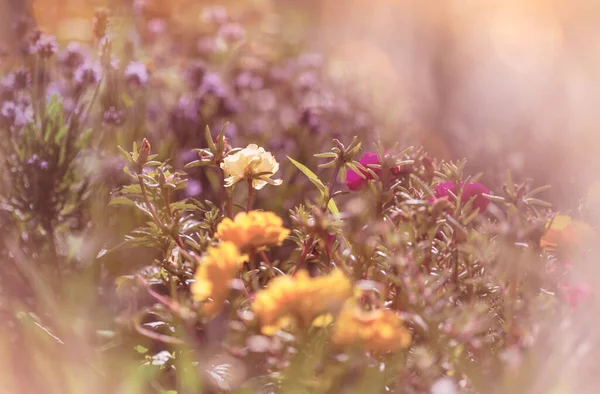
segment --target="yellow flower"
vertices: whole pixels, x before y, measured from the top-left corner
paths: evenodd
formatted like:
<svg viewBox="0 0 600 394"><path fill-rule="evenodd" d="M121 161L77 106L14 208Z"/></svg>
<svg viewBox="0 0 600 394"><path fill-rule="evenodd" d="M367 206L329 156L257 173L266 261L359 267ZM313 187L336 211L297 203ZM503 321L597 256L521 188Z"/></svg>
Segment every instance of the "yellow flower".
<svg viewBox="0 0 600 394"><path fill-rule="evenodd" d="M191 291L194 298L203 303L203 313L209 317L214 317L220 310L229 295L229 282L235 277L236 273L243 263L247 260L248 256L240 253L235 244L228 242L224 242L215 247L209 247L205 256L201 259L200 264L195 274L195 281L191 286Z"/></svg>
<svg viewBox="0 0 600 394"><path fill-rule="evenodd" d="M317 325L327 322L326 314L336 312L346 299L352 295L352 286L350 280L341 272L336 270L328 275L314 278L310 277L306 271L300 271L294 276L280 276L273 279L269 284L267 288L257 293L252 309L259 319L262 333L266 335L272 335L282 328L289 327L307 328L318 318Z"/></svg>
<svg viewBox="0 0 600 394"><path fill-rule="evenodd" d="M291 232L283 226L283 220L272 212L254 211L238 213L233 220L226 218L217 225L217 236L220 240L233 242L240 250L245 250L253 248L259 248L271 245L280 245L287 237Z"/></svg>
<svg viewBox="0 0 600 394"><path fill-rule="evenodd" d="M405 328L396 312L386 309L365 310L358 305L355 299L351 299L346 302L341 310L336 322L332 340L335 345L341 348L350 346L357 344L374 353L384 353L390 351L396 351L410 346L412 339L409 331Z"/></svg>
<svg viewBox="0 0 600 394"><path fill-rule="evenodd" d="M552 251L559 251L569 253L586 246L590 243L594 236L594 231L587 223L580 221L574 220L567 215L557 215L551 222L545 235L540 240L540 246L544 249Z"/></svg>
<svg viewBox="0 0 600 394"><path fill-rule="evenodd" d="M255 144L250 144L239 152L226 156L221 164L221 167L227 177L225 180L225 186L230 187L244 179L252 179L252 186L257 190L261 190L267 183L278 186L282 183L281 179L270 179L279 169L279 164L270 152L266 152L263 147L259 147Z"/></svg>

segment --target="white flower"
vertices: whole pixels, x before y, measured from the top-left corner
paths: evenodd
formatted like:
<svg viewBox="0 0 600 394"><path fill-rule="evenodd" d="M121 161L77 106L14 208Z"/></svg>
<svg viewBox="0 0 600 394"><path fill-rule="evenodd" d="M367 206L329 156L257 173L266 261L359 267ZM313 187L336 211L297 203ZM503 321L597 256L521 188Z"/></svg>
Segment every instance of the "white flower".
<svg viewBox="0 0 600 394"><path fill-rule="evenodd" d="M272 185L281 185L282 179L270 179L279 169L279 164L270 152L266 152L263 147L259 147L255 144L251 144L237 153L225 157L221 166L227 177L225 180L225 186L230 187L244 179L252 179L252 185L256 190L260 190L268 183Z"/></svg>

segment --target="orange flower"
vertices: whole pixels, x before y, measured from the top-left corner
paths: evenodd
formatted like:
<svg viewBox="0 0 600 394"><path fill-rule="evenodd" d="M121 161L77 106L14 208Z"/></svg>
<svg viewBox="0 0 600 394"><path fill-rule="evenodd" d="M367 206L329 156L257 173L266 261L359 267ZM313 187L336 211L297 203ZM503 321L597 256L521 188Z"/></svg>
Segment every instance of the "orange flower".
<svg viewBox="0 0 600 394"><path fill-rule="evenodd" d="M270 335L285 327L292 326L299 326L305 328L314 322L316 326L326 325L329 319L326 314L337 311L346 299L352 295L352 286L350 280L341 272L336 270L325 276L311 278L306 271L300 271L294 276L280 276L273 279L269 284L267 288L257 293L252 309L259 319L262 327L263 334Z"/></svg>
<svg viewBox="0 0 600 394"><path fill-rule="evenodd" d="M359 306L355 298L346 302L341 310L335 325L332 341L335 345L342 348L357 344L361 346L365 349L375 353L385 353L391 351L396 351L410 346L412 339L410 333L404 326L398 314L392 310L386 309L365 310Z"/></svg>
<svg viewBox="0 0 600 394"><path fill-rule="evenodd" d="M582 248L589 244L595 235L594 231L587 223L573 219L566 215L557 215L549 224L546 234L540 240L540 246L544 249L550 251L558 251L566 253L570 253Z"/></svg>
<svg viewBox="0 0 600 394"><path fill-rule="evenodd" d="M191 291L194 298L199 301L203 302L203 313L209 317L214 317L219 311L229 296L229 283L235 276L237 271L248 257L247 255L241 254L234 244L230 242L224 242L215 247L209 247L205 255L201 260L195 275L195 281L191 287Z"/></svg>
<svg viewBox="0 0 600 394"><path fill-rule="evenodd" d="M233 220L226 218L217 226L217 236L220 240L233 242L240 250L247 250L253 248L261 248L270 245L278 245L282 243L291 232L283 226L283 221L278 216L271 212L254 211L238 213Z"/></svg>

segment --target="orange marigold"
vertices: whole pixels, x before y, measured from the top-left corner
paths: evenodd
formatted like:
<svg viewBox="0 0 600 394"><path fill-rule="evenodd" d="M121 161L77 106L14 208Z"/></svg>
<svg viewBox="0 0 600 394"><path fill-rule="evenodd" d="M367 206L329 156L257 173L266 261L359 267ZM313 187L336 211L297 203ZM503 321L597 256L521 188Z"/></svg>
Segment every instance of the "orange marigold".
<svg viewBox="0 0 600 394"><path fill-rule="evenodd" d="M265 247L269 245L278 245L282 243L291 232L283 226L283 220L272 212L254 211L238 213L233 220L226 218L217 226L217 236L220 240L232 242L241 250L255 249Z"/></svg>
<svg viewBox="0 0 600 394"><path fill-rule="evenodd" d="M341 310L336 322L332 340L335 345L339 347L345 347L357 344L361 346L365 349L375 353L383 353L391 351L396 351L410 346L412 339L410 333L404 326L398 314L392 310L386 309L365 310L359 306L355 299L351 299L346 302Z"/></svg>
<svg viewBox="0 0 600 394"><path fill-rule="evenodd" d="M342 272L336 270L328 275L319 277L311 278L306 271L300 271L294 276L280 276L273 279L269 284L267 288L257 293L252 309L259 319L263 334L270 335L287 326L306 328L318 317L338 310L346 299L352 295L352 283Z"/></svg>
<svg viewBox="0 0 600 394"><path fill-rule="evenodd" d="M194 298L203 303L202 308L205 315L209 317L214 317L219 311L228 297L230 292L229 287L229 282L235 277L237 272L248 256L240 253L235 244L228 242L224 242L215 247L209 247L205 255L201 260L195 275L195 281L191 286L191 291Z"/></svg>

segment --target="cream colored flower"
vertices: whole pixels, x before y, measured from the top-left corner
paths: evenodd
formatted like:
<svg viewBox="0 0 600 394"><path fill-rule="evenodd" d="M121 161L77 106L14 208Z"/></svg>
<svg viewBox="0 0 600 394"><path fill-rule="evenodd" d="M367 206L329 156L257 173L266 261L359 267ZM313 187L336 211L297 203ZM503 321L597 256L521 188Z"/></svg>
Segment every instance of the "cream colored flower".
<svg viewBox="0 0 600 394"><path fill-rule="evenodd" d="M252 179L252 185L256 190L260 190L268 183L272 185L281 185L282 179L270 179L279 169L279 164L270 152L266 152L263 147L259 147L255 144L251 144L237 153L225 157L221 165L221 167L227 177L225 180L225 186L230 187L244 179Z"/></svg>

